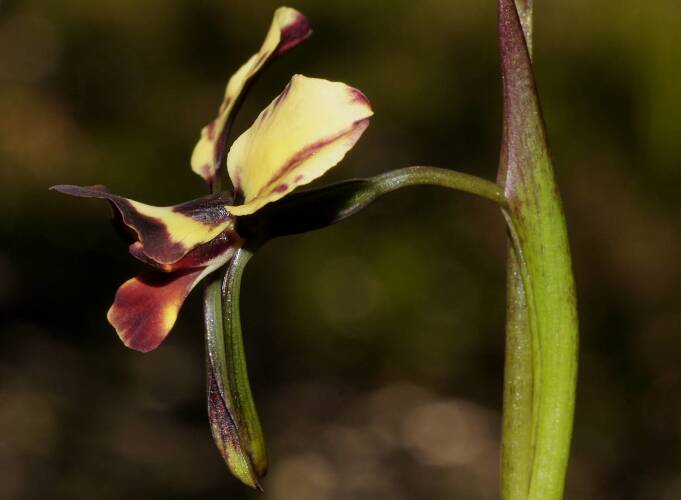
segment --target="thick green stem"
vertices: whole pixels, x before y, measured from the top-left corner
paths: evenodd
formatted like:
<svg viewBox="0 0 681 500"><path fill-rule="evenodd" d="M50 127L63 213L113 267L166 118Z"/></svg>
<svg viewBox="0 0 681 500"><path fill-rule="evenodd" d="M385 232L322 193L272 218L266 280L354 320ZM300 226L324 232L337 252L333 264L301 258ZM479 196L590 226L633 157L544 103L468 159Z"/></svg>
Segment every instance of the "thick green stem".
<svg viewBox="0 0 681 500"><path fill-rule="evenodd" d="M526 291L523 282L521 263L517 249L518 245L509 234L507 257L507 306L502 425L501 456L501 495L504 500L524 500L528 499L534 453L534 435L536 411L534 411L534 383L533 346L538 344L533 340L527 306ZM522 26L529 53L532 54L533 32L533 0L516 0L516 5ZM506 182L506 172L502 170L497 181L503 186ZM507 222L511 228L510 216L507 216Z"/></svg>
<svg viewBox="0 0 681 500"><path fill-rule="evenodd" d="M524 289L526 316L509 303L508 329L512 351L507 354L504 418L502 489L506 499L559 500L563 494L571 437L575 398L577 359L577 322L575 294L566 226L559 193L554 178L538 96L535 86L529 48L531 40L531 2L527 0L499 0L499 30L503 91L504 115L499 181L503 185L508 202L506 215L513 244L513 255L509 259L510 298L515 301ZM531 385L513 386L513 380L531 375ZM531 433L527 430L528 410L531 410Z"/></svg>
<svg viewBox="0 0 681 500"><path fill-rule="evenodd" d="M507 264L507 300L506 343L504 377L501 461L501 482L502 498L506 500L526 500L529 489L533 456L532 436L533 432L533 388L532 341L528 315L526 298L519 260L510 243Z"/></svg>

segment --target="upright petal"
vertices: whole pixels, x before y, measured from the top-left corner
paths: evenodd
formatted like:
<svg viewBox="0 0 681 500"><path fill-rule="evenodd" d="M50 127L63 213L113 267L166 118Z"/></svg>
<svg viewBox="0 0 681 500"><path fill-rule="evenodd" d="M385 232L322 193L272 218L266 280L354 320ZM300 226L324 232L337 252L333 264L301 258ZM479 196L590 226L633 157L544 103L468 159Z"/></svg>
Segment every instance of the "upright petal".
<svg viewBox="0 0 681 500"><path fill-rule="evenodd" d="M50 188L59 192L79 197L106 199L117 212L117 219L133 232L135 241L130 248L132 254L165 270L170 270L178 262L199 246L209 242L233 227L233 219L225 208L226 198L223 194L212 195L175 206L159 207L148 205L112 194L103 186L84 187L68 185L61 185Z"/></svg>
<svg viewBox="0 0 681 500"><path fill-rule="evenodd" d="M229 246L222 253L203 262L203 267L183 269L168 273L152 271L128 280L118 289L113 304L107 313L107 318L125 345L133 349L143 352L154 350L166 337L174 325L181 307L191 290L206 276L226 263L234 253L237 247Z"/></svg>
<svg viewBox="0 0 681 500"><path fill-rule="evenodd" d="M258 53L254 54L230 79L227 85L224 97L217 117L202 129L200 139L193 152L191 160L192 170L210 183L214 177L222 161L224 153L224 141L238 104L253 79L266 65L270 61L301 43L309 36L311 32L308 21L300 12L288 7L281 7L275 11L271 26Z"/></svg>
<svg viewBox="0 0 681 500"><path fill-rule="evenodd" d="M237 193L244 196L244 205L226 207L234 215L251 214L266 204L282 197L297 187L306 184L319 177L338 163L354 145L369 124L369 118L373 113L367 98L358 90L341 83L295 75L281 94L261 113L252 126L235 141L227 157L228 171Z"/></svg>

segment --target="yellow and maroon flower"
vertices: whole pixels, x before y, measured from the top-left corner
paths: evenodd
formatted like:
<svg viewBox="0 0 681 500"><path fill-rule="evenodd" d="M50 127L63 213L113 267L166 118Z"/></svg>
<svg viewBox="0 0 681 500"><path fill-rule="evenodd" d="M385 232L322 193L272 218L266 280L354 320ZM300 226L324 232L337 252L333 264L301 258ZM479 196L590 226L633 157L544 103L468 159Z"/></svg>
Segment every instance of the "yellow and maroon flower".
<svg viewBox="0 0 681 500"><path fill-rule="evenodd" d="M338 163L354 145L368 125L372 111L368 100L361 92L342 83L295 75L280 95L262 111L252 126L234 141L226 160L227 170L234 188L234 196L218 193L174 206L156 207L115 195L102 186L83 187L67 185L53 186L54 190L73 196L104 199L112 206L116 223L131 240L130 253L155 269L129 280L119 288L107 317L126 346L145 352L155 349L167 336L186 297L199 281L225 264L244 243L235 228L235 217L252 214L264 206L283 197L295 189L316 179ZM272 60L302 42L311 33L305 17L294 9L283 7L278 9L260 51L249 59L230 79L217 117L203 129L191 159L192 169L210 183L219 174L224 157L226 136L238 106L253 79Z"/></svg>
<svg viewBox="0 0 681 500"><path fill-rule="evenodd" d="M229 80L225 90L224 98L217 117L202 129L201 137L194 150L191 159L192 170L210 183L219 171L225 150L225 140L235 113L249 86L268 63L303 42L311 33L307 18L293 8L281 7L275 11L274 18L260 50L248 59Z"/></svg>

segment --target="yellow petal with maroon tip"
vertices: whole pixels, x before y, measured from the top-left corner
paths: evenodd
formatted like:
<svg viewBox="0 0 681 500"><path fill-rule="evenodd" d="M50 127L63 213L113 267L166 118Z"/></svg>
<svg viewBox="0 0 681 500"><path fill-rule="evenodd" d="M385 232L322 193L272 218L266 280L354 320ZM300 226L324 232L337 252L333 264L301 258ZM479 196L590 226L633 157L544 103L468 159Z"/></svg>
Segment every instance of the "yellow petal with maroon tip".
<svg viewBox="0 0 681 500"><path fill-rule="evenodd" d="M127 347L143 352L154 350L165 339L175 323L180 309L191 290L205 277L226 263L233 255L237 247L231 244L221 253L205 261L205 267L182 269L169 273L158 271L152 271L128 280L118 289L113 304L107 313L107 319L116 330L120 338Z"/></svg>
<svg viewBox="0 0 681 500"><path fill-rule="evenodd" d="M228 132L230 123L242 97L255 77L270 61L301 43L309 36L311 32L308 21L301 13L294 9L287 7L280 7L275 12L271 25L264 41L258 53L254 54L230 79L226 88L224 98L217 117L202 129L200 139L193 152L191 159L192 170L210 183L218 170L223 158L225 137Z"/></svg>
<svg viewBox="0 0 681 500"><path fill-rule="evenodd" d="M368 99L358 90L341 83L295 75L284 90L258 117L252 126L235 141L227 157L228 172L238 194L243 195L244 205L226 207L234 215L245 215L253 213L266 204L282 197L297 187L306 184L319 177L338 163L354 145L369 124L369 118L373 113Z"/></svg>
<svg viewBox="0 0 681 500"><path fill-rule="evenodd" d="M159 207L148 205L112 194L103 186L84 187L68 185L58 185L50 189L66 194L79 197L106 199L117 210L120 222L135 232L137 243L132 244L130 249L132 254L146 261L150 261L165 270L169 270L194 249L209 242L233 227L233 219L223 206L229 200L222 194L212 195L175 206Z"/></svg>

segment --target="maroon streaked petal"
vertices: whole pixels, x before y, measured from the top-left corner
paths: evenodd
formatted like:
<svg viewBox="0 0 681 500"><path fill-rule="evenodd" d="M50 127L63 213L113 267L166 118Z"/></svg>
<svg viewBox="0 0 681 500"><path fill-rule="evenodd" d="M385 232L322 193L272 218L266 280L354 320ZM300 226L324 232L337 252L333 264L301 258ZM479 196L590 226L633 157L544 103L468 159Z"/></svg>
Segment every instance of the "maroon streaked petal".
<svg viewBox="0 0 681 500"><path fill-rule="evenodd" d="M226 207L235 216L252 214L266 204L278 200L298 187L314 180L336 165L354 145L367 127L373 112L366 96L358 90L342 83L295 75L279 96L258 116L253 125L234 142L227 156L228 173L238 194L243 196L244 204Z"/></svg>
<svg viewBox="0 0 681 500"><path fill-rule="evenodd" d="M131 253L145 261L152 261L162 268L170 267L197 247L210 241L232 226L234 222L224 207L230 198L221 193L204 197L174 206L162 207L151 206L112 194L102 185L87 187L68 185L57 185L50 189L73 196L108 200L114 210L114 219L119 227L123 226L134 232L131 239L138 242L131 245Z"/></svg>
<svg viewBox="0 0 681 500"><path fill-rule="evenodd" d="M160 264L153 260L148 258L144 252L140 243L136 242L130 245L129 250L132 255L139 260L165 272L170 272L193 269L210 266L217 260L224 259L226 253L233 254L236 248L240 247L243 243L243 241L234 230L227 230L212 240L196 247L185 255L181 260L171 264Z"/></svg>
<svg viewBox="0 0 681 500"><path fill-rule="evenodd" d="M188 268L181 268L171 272L165 272L160 270L148 272L127 281L118 290L113 303L106 316L126 346L139 351L147 352L156 348L166 337L174 324L181 306L189 293L199 281L225 264L231 259L241 242L232 240L226 235L220 235L214 244L205 246L197 255L188 256L185 264ZM203 263L203 267L191 267L192 260Z"/></svg>
<svg viewBox="0 0 681 500"><path fill-rule="evenodd" d="M260 50L249 59L230 79L226 87L223 101L219 109L218 116L202 129L200 138L192 154L191 163L192 170L210 183L214 178L223 161L226 138L235 115L244 97L252 83L268 64L279 56L284 54L304 41L311 33L309 22L300 12L288 7L280 7L275 11L271 25Z"/></svg>

